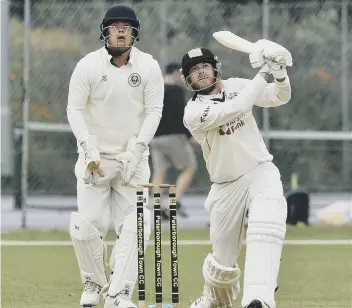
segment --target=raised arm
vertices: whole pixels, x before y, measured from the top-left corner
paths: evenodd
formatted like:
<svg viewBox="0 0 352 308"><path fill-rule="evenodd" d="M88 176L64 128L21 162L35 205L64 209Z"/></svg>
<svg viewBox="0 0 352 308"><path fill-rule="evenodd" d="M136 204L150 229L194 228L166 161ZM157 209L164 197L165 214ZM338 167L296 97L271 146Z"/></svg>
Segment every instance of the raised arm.
<svg viewBox="0 0 352 308"><path fill-rule="evenodd" d="M275 82L267 85L259 96L258 100L256 101L255 105L268 108L272 107L276 107L285 104L290 101L291 97L291 87L289 78L288 76L281 82L275 79Z"/></svg>
<svg viewBox="0 0 352 308"><path fill-rule="evenodd" d="M250 54L250 60L253 68L260 66L263 63L267 63L271 69L271 73L275 83L268 84L259 97L256 103L257 106L266 107L274 107L282 105L288 102L291 98L291 90L290 81L286 69L287 66L292 66L293 64L291 53L284 47L274 42L263 39L255 43L262 48L262 51Z"/></svg>
<svg viewBox="0 0 352 308"><path fill-rule="evenodd" d="M211 105L191 104L186 108L184 118L184 124L190 131L195 133L210 130L221 126L231 121L235 118L250 110L257 100L260 94L267 85L266 81L259 73L252 79L248 83L238 96L230 100L220 104Z"/></svg>

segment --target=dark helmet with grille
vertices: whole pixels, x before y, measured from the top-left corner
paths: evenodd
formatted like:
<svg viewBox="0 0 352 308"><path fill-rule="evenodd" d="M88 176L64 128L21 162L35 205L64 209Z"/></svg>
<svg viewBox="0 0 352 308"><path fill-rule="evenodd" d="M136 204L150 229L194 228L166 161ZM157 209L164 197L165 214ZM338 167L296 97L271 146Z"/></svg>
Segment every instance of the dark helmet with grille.
<svg viewBox="0 0 352 308"><path fill-rule="evenodd" d="M133 35L136 41L140 40L139 39L140 26L140 22L137 18L135 11L130 7L126 5L121 4L117 4L111 6L106 12L104 17L100 25L101 34L100 39L103 40L106 35L105 31L107 31L106 27L110 25L111 23L119 21L123 21L129 23L133 29Z"/></svg>
<svg viewBox="0 0 352 308"><path fill-rule="evenodd" d="M199 63L205 62L208 63L212 64L215 70L216 74L221 72L220 71L221 64L216 56L209 49L203 48L195 48L186 53L182 58L181 71L181 72L184 79L185 81L189 75L190 69L193 66Z"/></svg>

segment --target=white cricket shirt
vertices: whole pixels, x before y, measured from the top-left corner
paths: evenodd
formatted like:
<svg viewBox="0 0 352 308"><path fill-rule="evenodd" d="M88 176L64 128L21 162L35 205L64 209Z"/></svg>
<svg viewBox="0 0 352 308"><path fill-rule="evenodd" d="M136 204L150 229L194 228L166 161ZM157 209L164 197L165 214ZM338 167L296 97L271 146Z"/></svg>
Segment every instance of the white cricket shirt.
<svg viewBox="0 0 352 308"><path fill-rule="evenodd" d="M271 161L273 157L268 151L252 114L252 108L254 104L263 107L275 107L287 103L291 97L291 89L288 76L283 82L277 82L269 84L259 74L252 80L237 78L231 78L220 82L222 93L215 95L197 95L195 99L191 99L185 108L184 121L185 126L189 129L193 136L201 145L207 169L210 175L210 180L215 183L222 183L236 180L241 176L252 170L259 164L263 162Z"/></svg>
<svg viewBox="0 0 352 308"><path fill-rule="evenodd" d="M78 143L78 151L83 152L78 142L87 141L89 134L97 137L100 154L110 154L114 155L125 151L128 140L131 136L135 136L148 145L154 134L159 124L162 113L164 90L164 82L158 62L150 55L132 47L129 60L126 64L119 68L110 63L111 57L104 47L88 54L78 62L71 77L69 89L67 113L69 123ZM146 156L150 151L146 151Z"/></svg>

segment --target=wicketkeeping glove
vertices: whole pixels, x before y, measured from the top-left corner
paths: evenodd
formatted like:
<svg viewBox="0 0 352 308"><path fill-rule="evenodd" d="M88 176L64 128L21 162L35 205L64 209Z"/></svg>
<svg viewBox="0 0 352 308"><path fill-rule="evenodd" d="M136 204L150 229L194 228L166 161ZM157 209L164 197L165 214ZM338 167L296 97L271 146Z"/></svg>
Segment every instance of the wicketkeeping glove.
<svg viewBox="0 0 352 308"><path fill-rule="evenodd" d="M90 135L89 134L87 142L84 141L80 142L80 144L84 152L85 161L86 169L84 179L85 184L91 184L95 185L97 183L98 177L104 177L104 173L100 167L99 168L100 162L100 156L97 141L96 136Z"/></svg>
<svg viewBox="0 0 352 308"><path fill-rule="evenodd" d="M143 142L142 142L137 138L133 136L129 140L126 149L126 151L116 156L116 160L122 161L124 169L123 172L122 185L126 186L129 184L136 171L139 164L143 156L144 151L147 149L147 145Z"/></svg>

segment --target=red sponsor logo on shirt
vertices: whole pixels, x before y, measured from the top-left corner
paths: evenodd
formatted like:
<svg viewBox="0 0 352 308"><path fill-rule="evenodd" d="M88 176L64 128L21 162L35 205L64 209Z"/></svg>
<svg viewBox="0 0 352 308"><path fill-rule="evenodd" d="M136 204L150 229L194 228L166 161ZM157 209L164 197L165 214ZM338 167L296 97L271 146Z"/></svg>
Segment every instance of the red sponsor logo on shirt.
<svg viewBox="0 0 352 308"><path fill-rule="evenodd" d="M244 126L245 126L245 121L242 119L240 118L236 119L236 120L221 126L221 127L218 128L219 134L220 135L230 135L234 133L235 133L236 130Z"/></svg>

